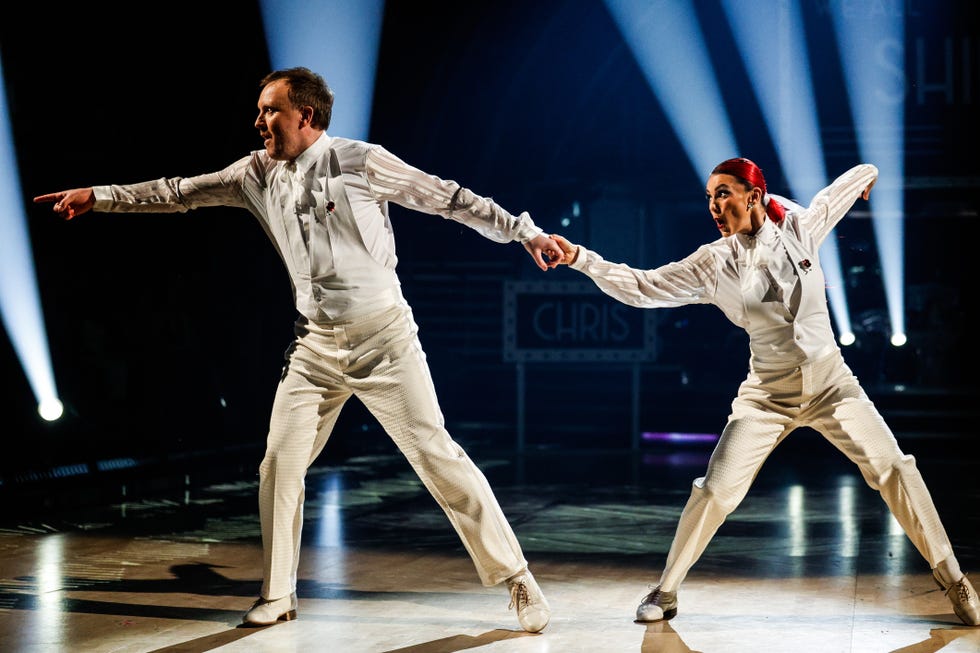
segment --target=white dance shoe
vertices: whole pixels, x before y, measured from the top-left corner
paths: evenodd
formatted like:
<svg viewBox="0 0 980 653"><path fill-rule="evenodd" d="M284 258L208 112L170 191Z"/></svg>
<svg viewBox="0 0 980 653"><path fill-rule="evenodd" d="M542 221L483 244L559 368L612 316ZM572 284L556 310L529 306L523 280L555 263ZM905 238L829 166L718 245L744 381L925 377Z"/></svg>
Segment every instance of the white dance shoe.
<svg viewBox="0 0 980 653"><path fill-rule="evenodd" d="M948 585L944 583L939 572L934 570L933 575L935 582L944 592L951 603L957 617L965 624L971 626L980 625L980 602L976 591L965 575L958 581Z"/></svg>
<svg viewBox="0 0 980 653"><path fill-rule="evenodd" d="M287 596L274 600L259 598L245 614L243 620L243 624L251 626L263 626L275 624L279 621L290 621L297 617L297 595L293 593Z"/></svg>
<svg viewBox="0 0 980 653"><path fill-rule="evenodd" d="M668 620L676 616L678 603L676 592L670 592L662 591L659 584L642 600L636 611L636 621L641 622L654 622L664 620Z"/></svg>
<svg viewBox="0 0 980 653"><path fill-rule="evenodd" d="M525 631L533 633L539 632L546 627L550 619L550 607L530 571L525 570L507 580L507 584L510 592L511 599L508 609L516 608L518 620L521 626Z"/></svg>

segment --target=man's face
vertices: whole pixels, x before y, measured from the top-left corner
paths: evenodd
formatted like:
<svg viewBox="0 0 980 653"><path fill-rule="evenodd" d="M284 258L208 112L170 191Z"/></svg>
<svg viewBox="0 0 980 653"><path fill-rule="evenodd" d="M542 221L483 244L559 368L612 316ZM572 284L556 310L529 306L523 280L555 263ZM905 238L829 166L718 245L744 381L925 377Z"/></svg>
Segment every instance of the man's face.
<svg viewBox="0 0 980 653"><path fill-rule="evenodd" d="M258 116L254 124L263 140L266 152L272 159L288 161L296 158L306 147L301 128L308 125L312 109L308 107L303 110L293 107L288 96L288 83L284 80L277 80L267 85L262 89L258 102Z"/></svg>

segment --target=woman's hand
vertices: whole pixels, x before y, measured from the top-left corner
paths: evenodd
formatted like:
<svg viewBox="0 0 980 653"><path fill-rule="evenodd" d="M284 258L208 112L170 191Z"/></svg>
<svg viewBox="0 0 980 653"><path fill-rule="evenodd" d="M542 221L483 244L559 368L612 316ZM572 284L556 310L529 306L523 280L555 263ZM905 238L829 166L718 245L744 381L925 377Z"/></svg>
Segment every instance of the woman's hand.
<svg viewBox="0 0 980 653"><path fill-rule="evenodd" d="M563 255L557 262L559 264L563 264L568 265L574 263L577 257L578 252L578 248L563 237L556 234L552 234L551 237L561 248Z"/></svg>
<svg viewBox="0 0 980 653"><path fill-rule="evenodd" d="M863 192L862 197L865 201L869 200L870 193L872 188L876 183L876 179L871 182Z"/></svg>
<svg viewBox="0 0 980 653"><path fill-rule="evenodd" d="M525 248L541 270L546 271L557 266L560 262L562 251L554 240L548 236L541 234L523 244Z"/></svg>

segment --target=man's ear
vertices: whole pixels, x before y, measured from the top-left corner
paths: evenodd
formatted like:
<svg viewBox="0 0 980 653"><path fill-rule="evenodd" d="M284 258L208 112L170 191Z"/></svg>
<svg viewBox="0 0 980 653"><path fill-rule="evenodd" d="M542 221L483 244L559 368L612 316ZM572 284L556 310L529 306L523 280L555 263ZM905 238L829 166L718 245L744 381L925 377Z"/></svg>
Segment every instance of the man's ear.
<svg viewBox="0 0 980 653"><path fill-rule="evenodd" d="M303 126L311 126L314 112L313 107L309 106L304 106L301 110L301 115L303 123L302 127Z"/></svg>

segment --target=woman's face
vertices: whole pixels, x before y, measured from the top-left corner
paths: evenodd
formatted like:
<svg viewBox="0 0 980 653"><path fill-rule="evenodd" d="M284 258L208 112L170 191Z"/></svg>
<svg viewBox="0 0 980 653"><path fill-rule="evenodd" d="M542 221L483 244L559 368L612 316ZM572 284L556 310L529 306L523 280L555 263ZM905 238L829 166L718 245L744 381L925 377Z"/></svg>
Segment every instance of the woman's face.
<svg viewBox="0 0 980 653"><path fill-rule="evenodd" d="M762 223L760 217L764 218L764 210L759 204L762 192L757 187L747 191L743 184L736 177L726 174L715 174L709 177L706 188L706 195L709 205L709 210L721 234L726 237L737 233L754 234ZM753 213L758 217L753 220Z"/></svg>

